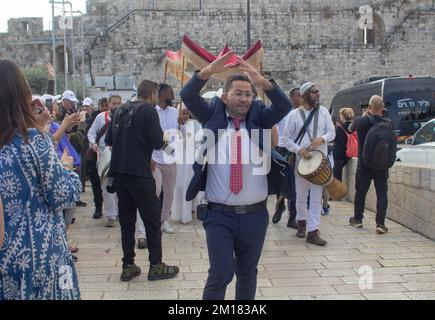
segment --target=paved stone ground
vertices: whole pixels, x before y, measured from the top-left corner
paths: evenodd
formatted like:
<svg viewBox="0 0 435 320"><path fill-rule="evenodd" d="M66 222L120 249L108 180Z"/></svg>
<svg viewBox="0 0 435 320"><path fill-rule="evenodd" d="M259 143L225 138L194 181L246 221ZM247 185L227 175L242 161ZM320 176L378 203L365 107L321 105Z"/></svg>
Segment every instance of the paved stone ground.
<svg viewBox="0 0 435 320"><path fill-rule="evenodd" d="M288 216L285 212L280 223L276 225L270 223L259 267L257 299L435 299L435 242L424 237L388 219L386 223L391 232L382 236L375 234L374 216L372 212L366 213L363 229L355 229L346 225L352 209L352 204L348 202L331 202L331 215L322 218L321 235L329 242L325 248L306 244L304 240L296 238L294 229L287 229L286 224ZM95 220L91 218L93 210L90 186L86 194L82 194L82 200L88 203L88 208L79 208L70 236L79 246L77 269L83 299L200 299L207 275L209 265L204 231L200 222L196 221L186 225L174 222L176 233L172 235L163 234L163 256L166 263L180 266L180 273L176 279L149 282L146 278L148 267L148 250L137 250L136 263L142 268L143 274L127 283L120 281L121 259L120 227L110 228L104 227L105 219ZM373 271L373 284L372 289L361 290L359 286L359 271L361 266L371 266ZM227 291L227 299L234 299L234 279ZM273 216L274 200L269 200L269 213Z"/></svg>

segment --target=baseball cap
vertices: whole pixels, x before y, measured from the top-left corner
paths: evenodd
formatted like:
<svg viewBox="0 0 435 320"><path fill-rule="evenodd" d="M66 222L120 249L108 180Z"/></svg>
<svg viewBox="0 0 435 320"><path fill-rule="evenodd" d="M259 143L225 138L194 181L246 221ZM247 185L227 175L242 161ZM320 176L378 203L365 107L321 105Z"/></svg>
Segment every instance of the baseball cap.
<svg viewBox="0 0 435 320"><path fill-rule="evenodd" d="M49 94L45 94L40 98L45 102L47 100L58 101L61 97L61 95L56 95L54 96Z"/></svg>
<svg viewBox="0 0 435 320"><path fill-rule="evenodd" d="M83 101L83 106L92 106L94 104L92 99L88 97L86 97Z"/></svg>
<svg viewBox="0 0 435 320"><path fill-rule="evenodd" d="M69 90L66 90L62 95L62 100L66 99L67 100L71 101L72 102L78 102L78 101L75 96L73 92Z"/></svg>

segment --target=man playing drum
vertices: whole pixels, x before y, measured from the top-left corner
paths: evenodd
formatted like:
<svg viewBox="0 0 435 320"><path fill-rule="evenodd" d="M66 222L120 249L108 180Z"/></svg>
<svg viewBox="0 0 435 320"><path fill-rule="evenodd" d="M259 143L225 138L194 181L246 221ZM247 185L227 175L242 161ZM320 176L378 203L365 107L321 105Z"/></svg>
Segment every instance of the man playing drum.
<svg viewBox="0 0 435 320"><path fill-rule="evenodd" d="M294 110L289 114L283 134L283 144L289 151L296 154L295 172L296 192L296 206L297 212L298 228L296 236L300 238L306 238L306 242L315 244L323 247L327 242L319 236L319 232L321 213L321 199L323 191L323 186L315 184L302 177L298 171L298 165L302 158L307 159L311 159L315 154L314 150L319 150L326 158L327 154L327 143L335 140L335 128L328 110L324 107L320 106L319 97L319 90L312 82L306 82L299 88L303 99L303 107ZM308 119L309 123L304 132L300 135L302 128ZM307 209L307 200L308 192L310 192L310 198L309 209ZM305 234L308 228L308 235ZM313 114L310 118L311 111Z"/></svg>

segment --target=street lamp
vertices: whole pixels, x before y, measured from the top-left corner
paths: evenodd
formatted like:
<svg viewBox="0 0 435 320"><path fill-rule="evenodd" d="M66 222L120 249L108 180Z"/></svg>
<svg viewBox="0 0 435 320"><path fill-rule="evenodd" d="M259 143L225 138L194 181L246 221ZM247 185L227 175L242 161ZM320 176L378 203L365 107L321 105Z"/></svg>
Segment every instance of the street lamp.
<svg viewBox="0 0 435 320"><path fill-rule="evenodd" d="M66 27L63 28L64 46L64 66L65 86L65 90L67 90L68 86L68 78L67 80L68 72L68 61L66 43ZM70 11L72 12L72 4L68 1L63 1L65 0L60 1L56 1L50 0L52 4L52 12L53 28L51 29L55 30L54 27L55 23L54 22L54 4L62 4L63 6L63 17L65 17L65 4L69 4L71 9ZM55 54L55 43L54 45L55 39L55 34L52 38L53 54ZM52 31L53 33L54 35L54 31Z"/></svg>
<svg viewBox="0 0 435 320"><path fill-rule="evenodd" d="M79 14L81 18L81 34L82 54L82 78L82 94L83 100L85 97L85 79L84 68L85 62L84 55L85 57L84 51L85 47L84 36L84 17L83 13L79 10L75 10L77 11L72 11L71 14ZM75 89L75 84L74 87Z"/></svg>

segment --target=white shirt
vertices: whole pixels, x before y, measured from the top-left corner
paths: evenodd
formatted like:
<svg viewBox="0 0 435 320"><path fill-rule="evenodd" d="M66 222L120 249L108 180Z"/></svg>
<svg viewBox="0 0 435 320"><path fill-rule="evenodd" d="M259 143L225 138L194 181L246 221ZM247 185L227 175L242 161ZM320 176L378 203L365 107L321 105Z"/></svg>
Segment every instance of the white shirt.
<svg viewBox="0 0 435 320"><path fill-rule="evenodd" d="M251 148L256 144L250 143L250 139L244 122L241 123L240 127L242 142L242 165L243 183L242 190L236 195L230 191L230 181L231 137L234 133L234 128L232 122L228 121L228 126L225 132L220 138L214 149L215 156L214 163L208 163L207 181L205 191L205 196L207 200L212 202L229 205L247 205L257 203L266 199L268 195L267 174L254 175L255 170L266 165L254 165L251 160ZM264 154L265 159L268 157ZM222 159L227 161L220 161Z"/></svg>
<svg viewBox="0 0 435 320"><path fill-rule="evenodd" d="M281 136L279 145L285 147L290 151L298 154L301 148L307 148L311 145L310 135L314 140L313 134L314 122L314 118L313 118L304 135L300 145L296 145L295 141L304 123L301 115L299 109L296 109L291 111L288 116L286 125L282 137ZM326 143L324 143L318 147L318 150L327 155L327 143L332 142L335 138L335 128L328 110L324 107L320 105L319 112L317 132L317 137L323 137ZM307 119L311 111L304 108L303 109L306 119Z"/></svg>
<svg viewBox="0 0 435 320"><path fill-rule="evenodd" d="M169 130L174 129L178 129L178 120L179 114L177 109L173 107L167 107L166 109L162 109L158 104L156 108L158 115L159 115L160 125L164 133ZM152 155L152 159L159 164L165 164L162 150L154 150Z"/></svg>
<svg viewBox="0 0 435 320"><path fill-rule="evenodd" d="M102 112L97 115L97 116L88 132L87 136L89 141L89 145L94 144L96 143L96 139L99 131L103 128L106 123L106 119L105 121L106 116L106 112ZM106 133L100 138L99 143L99 147L100 155L103 151L106 146L105 141L105 137ZM108 115L107 116L108 121L110 122L110 112L107 111Z"/></svg>

